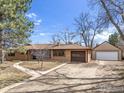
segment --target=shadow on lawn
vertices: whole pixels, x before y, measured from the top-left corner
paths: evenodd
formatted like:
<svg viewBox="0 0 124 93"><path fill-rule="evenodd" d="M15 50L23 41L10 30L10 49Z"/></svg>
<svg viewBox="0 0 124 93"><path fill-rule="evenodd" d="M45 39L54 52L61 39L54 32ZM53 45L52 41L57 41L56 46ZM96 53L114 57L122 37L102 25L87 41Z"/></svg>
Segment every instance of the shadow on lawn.
<svg viewBox="0 0 124 93"><path fill-rule="evenodd" d="M119 68L121 69L117 68L119 69L115 69L112 71L116 71L119 76L124 77L124 68Z"/></svg>
<svg viewBox="0 0 124 93"><path fill-rule="evenodd" d="M50 89L43 90L39 91L21 92L17 92L20 93L124 93L124 84L116 86L107 86L106 83L114 82L124 80L124 77L120 78L76 78L68 77L64 74L63 74L56 72L56 75L45 75L41 78L34 80L31 81L39 82L39 83L51 86L57 86L57 87ZM83 81L87 80L90 82L78 83L70 84L68 83L72 81L70 80L80 80L78 81L85 80ZM62 80L67 80L67 82L65 83L60 83L58 82ZM82 88L85 86L89 86L91 87ZM105 86L100 86L101 84L105 84ZM80 87L79 89L77 88Z"/></svg>

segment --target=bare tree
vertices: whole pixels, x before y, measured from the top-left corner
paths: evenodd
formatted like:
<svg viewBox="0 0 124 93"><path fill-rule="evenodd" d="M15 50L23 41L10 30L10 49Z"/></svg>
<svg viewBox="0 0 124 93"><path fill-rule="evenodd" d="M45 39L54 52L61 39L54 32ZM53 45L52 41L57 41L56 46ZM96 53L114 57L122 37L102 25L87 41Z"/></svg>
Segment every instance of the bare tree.
<svg viewBox="0 0 124 93"><path fill-rule="evenodd" d="M103 28L102 24L104 23L100 22L101 21L99 17L94 20L92 19L89 13L82 13L79 17L75 19L75 24L77 28L77 30L79 34L82 38L84 42L82 43L84 43L86 47L93 47L94 41L95 36L100 33L102 32L102 28Z"/></svg>
<svg viewBox="0 0 124 93"><path fill-rule="evenodd" d="M93 4L92 2L92 5L97 5L98 8L99 6L99 14L103 20L109 20L105 22L107 23L108 25L108 23L113 25L116 29L120 35L123 40L124 40L124 32L121 26L123 26L124 24L124 0L92 0ZM91 2L91 0L90 0L90 4Z"/></svg>
<svg viewBox="0 0 124 93"><path fill-rule="evenodd" d="M74 43L73 39L75 38L75 33L74 32L70 32L69 29L65 29L64 31L60 32L60 38L62 41L63 42L66 44L70 44Z"/></svg>
<svg viewBox="0 0 124 93"><path fill-rule="evenodd" d="M68 29L64 29L66 30L60 32L57 34L53 35L52 39L52 43L55 44L62 43L67 44L71 44L75 42L73 41L75 37L75 33L74 32L70 32Z"/></svg>
<svg viewBox="0 0 124 93"><path fill-rule="evenodd" d="M51 39L50 43L57 45L55 44L60 44L61 41L60 38L59 34L54 34L52 37L52 41Z"/></svg>
<svg viewBox="0 0 124 93"><path fill-rule="evenodd" d="M43 64L45 60L49 58L50 54L49 56L49 51L46 47L45 49L33 49L31 53L34 57L35 55L35 57L38 62L39 64L40 62L41 68L42 70L43 68Z"/></svg>

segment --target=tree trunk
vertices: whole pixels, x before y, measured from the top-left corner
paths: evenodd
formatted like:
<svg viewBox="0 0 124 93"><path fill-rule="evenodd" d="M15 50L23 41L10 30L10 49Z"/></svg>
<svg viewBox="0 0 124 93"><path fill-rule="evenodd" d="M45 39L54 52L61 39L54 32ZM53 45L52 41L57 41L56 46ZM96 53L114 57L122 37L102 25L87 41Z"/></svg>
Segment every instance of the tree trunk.
<svg viewBox="0 0 124 93"><path fill-rule="evenodd" d="M5 52L6 51L2 50L2 54L1 63L4 63L5 57Z"/></svg>
<svg viewBox="0 0 124 93"><path fill-rule="evenodd" d="M88 47L87 42L85 38L84 34L81 34L82 37L84 41L85 46Z"/></svg>
<svg viewBox="0 0 124 93"><path fill-rule="evenodd" d="M43 70L43 59L41 62L41 70Z"/></svg>
<svg viewBox="0 0 124 93"><path fill-rule="evenodd" d="M94 32L91 42L91 49L93 47L94 39L96 34L95 33L95 29Z"/></svg>
<svg viewBox="0 0 124 93"><path fill-rule="evenodd" d="M123 41L124 39L124 35L120 27L119 26L114 20L111 14L110 13L110 12L106 5L104 0L100 0L102 5L105 10L108 17L111 22L115 27L119 33L122 39Z"/></svg>
<svg viewBox="0 0 124 93"><path fill-rule="evenodd" d="M4 54L5 56L4 52L5 53L3 49L3 39L2 38L3 34L1 29L0 32L0 63L3 63L4 61Z"/></svg>

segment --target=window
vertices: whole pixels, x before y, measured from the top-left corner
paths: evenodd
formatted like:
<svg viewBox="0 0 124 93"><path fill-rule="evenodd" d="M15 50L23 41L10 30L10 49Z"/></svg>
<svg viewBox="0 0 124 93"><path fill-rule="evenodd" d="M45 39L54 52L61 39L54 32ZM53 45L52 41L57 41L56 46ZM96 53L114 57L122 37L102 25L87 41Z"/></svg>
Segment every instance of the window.
<svg viewBox="0 0 124 93"><path fill-rule="evenodd" d="M38 58L34 55L32 55L32 59L36 59Z"/></svg>
<svg viewBox="0 0 124 93"><path fill-rule="evenodd" d="M53 56L65 56L64 50L54 50L53 52Z"/></svg>
<svg viewBox="0 0 124 93"><path fill-rule="evenodd" d="M26 54L22 52L21 55L22 55Z"/></svg>
<svg viewBox="0 0 124 93"><path fill-rule="evenodd" d="M9 53L8 56L15 56L15 53Z"/></svg>

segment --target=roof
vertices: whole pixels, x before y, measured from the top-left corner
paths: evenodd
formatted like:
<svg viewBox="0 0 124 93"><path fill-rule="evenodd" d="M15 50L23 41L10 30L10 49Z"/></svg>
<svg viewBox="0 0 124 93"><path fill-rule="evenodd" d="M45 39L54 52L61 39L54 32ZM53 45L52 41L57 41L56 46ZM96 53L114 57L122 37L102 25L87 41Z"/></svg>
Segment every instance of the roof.
<svg viewBox="0 0 124 93"><path fill-rule="evenodd" d="M119 45L118 47L122 50L124 51L124 45Z"/></svg>
<svg viewBox="0 0 124 93"><path fill-rule="evenodd" d="M104 41L104 42L93 48L93 50L122 50L118 47L113 45L106 41Z"/></svg>
<svg viewBox="0 0 124 93"><path fill-rule="evenodd" d="M52 44L33 44L25 46L26 49L47 49L53 46Z"/></svg>
<svg viewBox="0 0 124 93"><path fill-rule="evenodd" d="M25 48L30 49L87 49L87 50L92 48L87 47L85 47L75 44L61 44L57 45L51 44L31 44L33 45L29 45L25 46Z"/></svg>
<svg viewBox="0 0 124 93"><path fill-rule="evenodd" d="M51 48L54 49L92 49L88 47L84 47L76 44L60 44L62 45L57 45Z"/></svg>

